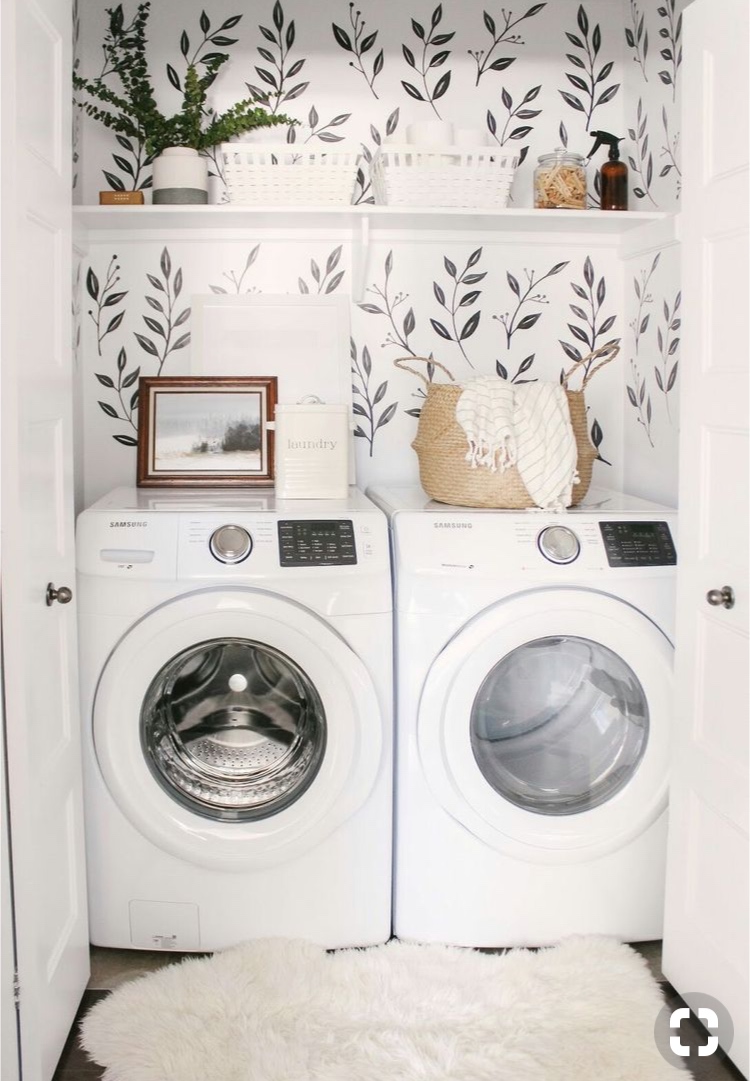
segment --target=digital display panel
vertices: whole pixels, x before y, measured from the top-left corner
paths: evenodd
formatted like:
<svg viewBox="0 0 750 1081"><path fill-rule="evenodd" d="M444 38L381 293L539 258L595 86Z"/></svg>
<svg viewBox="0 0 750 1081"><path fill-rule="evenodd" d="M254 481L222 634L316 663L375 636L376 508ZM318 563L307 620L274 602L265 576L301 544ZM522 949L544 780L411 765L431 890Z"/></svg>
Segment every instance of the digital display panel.
<svg viewBox="0 0 750 1081"><path fill-rule="evenodd" d="M353 565L357 563L356 549L353 522L349 520L279 520L278 527L280 562L282 567L327 566Z"/></svg>
<svg viewBox="0 0 750 1081"><path fill-rule="evenodd" d="M668 524L662 521L644 522L608 522L600 522L600 528L609 564L613 567L641 567L668 566L676 564L676 552Z"/></svg>

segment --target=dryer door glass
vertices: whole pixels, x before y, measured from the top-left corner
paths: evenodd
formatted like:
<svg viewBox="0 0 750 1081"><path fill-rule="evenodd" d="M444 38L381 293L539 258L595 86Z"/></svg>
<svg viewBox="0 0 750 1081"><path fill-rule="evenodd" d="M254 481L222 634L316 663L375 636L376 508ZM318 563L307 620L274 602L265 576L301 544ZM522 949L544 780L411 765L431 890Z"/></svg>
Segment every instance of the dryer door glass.
<svg viewBox="0 0 750 1081"><path fill-rule="evenodd" d="M274 648L255 641L231 638L208 641L185 650L164 665L148 687L141 713L141 745L152 774L170 796L200 815L221 820L248 820L268 817L294 802L310 785L322 763L326 740L326 718L319 695L305 672L290 658Z"/></svg>
<svg viewBox="0 0 750 1081"><path fill-rule="evenodd" d="M611 649L582 637L547 637L528 642L507 654L486 676L474 700L470 727L472 752L483 775L498 793L517 806L544 815L569 815L588 810L608 801L629 781L643 757L648 740L649 714L645 692L631 668Z"/></svg>

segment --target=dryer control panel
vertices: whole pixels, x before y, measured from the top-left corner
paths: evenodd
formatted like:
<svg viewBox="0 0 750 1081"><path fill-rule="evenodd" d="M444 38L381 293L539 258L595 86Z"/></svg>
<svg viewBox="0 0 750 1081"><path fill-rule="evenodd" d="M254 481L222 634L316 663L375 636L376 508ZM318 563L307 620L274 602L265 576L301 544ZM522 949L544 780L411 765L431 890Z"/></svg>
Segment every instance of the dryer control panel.
<svg viewBox="0 0 750 1081"><path fill-rule="evenodd" d="M602 521L599 525L609 565L613 567L639 567L670 566L676 564L676 552L668 524L663 521Z"/></svg>

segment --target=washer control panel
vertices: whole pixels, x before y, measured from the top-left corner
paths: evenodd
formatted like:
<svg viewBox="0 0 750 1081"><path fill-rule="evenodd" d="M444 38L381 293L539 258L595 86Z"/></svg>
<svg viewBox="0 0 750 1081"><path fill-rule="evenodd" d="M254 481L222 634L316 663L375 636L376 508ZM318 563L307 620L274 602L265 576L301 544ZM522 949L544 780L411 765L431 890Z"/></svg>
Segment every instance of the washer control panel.
<svg viewBox="0 0 750 1081"><path fill-rule="evenodd" d="M599 525L608 561L611 567L643 567L668 566L676 564L676 552L668 524L663 521L602 521Z"/></svg>
<svg viewBox="0 0 750 1081"><path fill-rule="evenodd" d="M113 512L90 509L80 515L77 532L77 557L80 574L139 580L235 582L249 583L258 581L297 582L303 579L327 584L339 574L360 588L365 570L370 575L390 575L388 523L384 513L371 505L365 506L361 506L319 507L311 501L280 501L279 511L236 507L175 508L174 512L128 510Z"/></svg>
<svg viewBox="0 0 750 1081"><path fill-rule="evenodd" d="M356 565L357 559L353 520L319 520L283 519L278 521L278 535L281 567L326 566Z"/></svg>
<svg viewBox="0 0 750 1081"><path fill-rule="evenodd" d="M574 562L579 556L581 549L581 544L576 534L569 527L555 525L546 527L538 534L537 543L540 551L545 558L555 564L568 564Z"/></svg>
<svg viewBox="0 0 750 1081"><path fill-rule="evenodd" d="M209 541L209 549L213 557L223 564L236 564L245 560L250 554L253 548L253 541L251 535L244 527L232 524L227 524L216 529L211 535Z"/></svg>

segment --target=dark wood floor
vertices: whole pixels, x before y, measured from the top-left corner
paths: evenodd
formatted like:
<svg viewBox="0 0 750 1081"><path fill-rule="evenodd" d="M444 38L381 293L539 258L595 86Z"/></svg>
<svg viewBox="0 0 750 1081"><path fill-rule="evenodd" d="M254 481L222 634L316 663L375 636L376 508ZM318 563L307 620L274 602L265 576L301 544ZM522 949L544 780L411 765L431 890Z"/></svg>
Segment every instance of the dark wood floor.
<svg viewBox="0 0 750 1081"><path fill-rule="evenodd" d="M87 990L84 995L77 1017L52 1081L97 1081L103 1077L104 1069L91 1062L78 1045L78 1025L80 1020L91 1007L110 992ZM697 1059L691 1057L691 1067L695 1081L744 1081L742 1076L726 1058ZM688 1032L681 1026L681 1037L695 1047L705 1043L705 1034L700 1024L696 1020ZM676 997L672 988L666 983L661 984L666 999L670 1000Z"/></svg>
<svg viewBox="0 0 750 1081"><path fill-rule="evenodd" d="M54 1075L53 1081L97 1081L104 1076L104 1068L91 1062L78 1043L78 1033L80 1020L92 1006L111 992L98 990L86 990L84 994L79 1010Z"/></svg>
<svg viewBox="0 0 750 1081"><path fill-rule="evenodd" d="M690 1071L695 1081L745 1081L743 1076L720 1051L718 1054L709 1058L701 1058L694 1054L690 1055ZM702 1024L691 1014L690 1019L680 1025L680 1039L694 1049L704 1045L707 1041L708 1034ZM674 1000L676 1006L684 1004L671 986L665 982L661 985L668 1001Z"/></svg>

